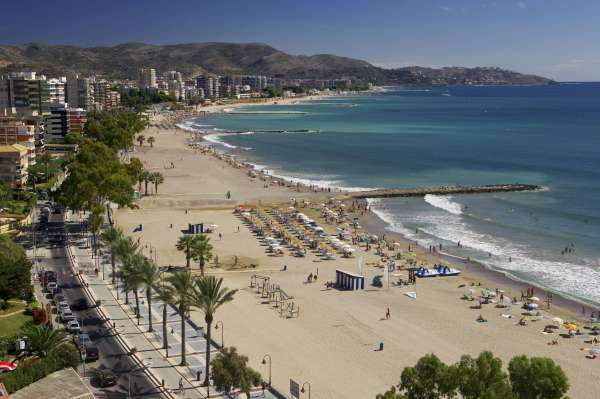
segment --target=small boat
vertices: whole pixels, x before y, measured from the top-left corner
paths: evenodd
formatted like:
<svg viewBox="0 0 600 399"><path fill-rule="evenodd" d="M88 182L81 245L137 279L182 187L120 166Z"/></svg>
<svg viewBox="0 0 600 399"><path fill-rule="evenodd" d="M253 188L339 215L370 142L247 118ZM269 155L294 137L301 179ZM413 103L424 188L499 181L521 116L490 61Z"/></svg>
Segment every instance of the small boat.
<svg viewBox="0 0 600 399"><path fill-rule="evenodd" d="M440 264L435 267L436 270L440 276L456 276L460 274L460 271L456 269L451 268L445 265Z"/></svg>
<svg viewBox="0 0 600 399"><path fill-rule="evenodd" d="M422 278L437 277L439 274L438 270L426 268L422 266L417 269L416 273L415 273L418 278Z"/></svg>

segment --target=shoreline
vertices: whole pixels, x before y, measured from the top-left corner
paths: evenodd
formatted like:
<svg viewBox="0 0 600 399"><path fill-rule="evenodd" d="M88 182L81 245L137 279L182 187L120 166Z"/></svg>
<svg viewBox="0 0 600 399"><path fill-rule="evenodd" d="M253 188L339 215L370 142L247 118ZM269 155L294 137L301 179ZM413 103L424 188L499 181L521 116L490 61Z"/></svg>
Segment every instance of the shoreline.
<svg viewBox="0 0 600 399"><path fill-rule="evenodd" d="M540 303L545 303L546 292L552 294L552 304L550 309L544 308L544 310L562 315L567 314L578 321L587 320L582 314L582 305L588 312L591 310L597 313L597 306L579 299L570 297L562 293L551 290L533 282L526 281L513 276L509 273L496 270L482 262L467 259L460 256L445 252L438 252L431 255L447 262L464 272L466 277L475 280L481 280L496 284L499 287L510 289L514 295L509 295L520 297L520 292L527 292L527 289L534 287L538 292L536 295L542 299ZM374 212L370 212L371 222L362 220L364 228L374 234L381 235L391 236L404 243L408 244L415 245L415 241L407 237L400 233L388 229L389 225ZM427 248L417 245L421 253L427 254ZM542 298L542 293L544 293L544 298Z"/></svg>
<svg viewBox="0 0 600 399"><path fill-rule="evenodd" d="M483 262L471 260L449 253L438 253L437 258L452 263L462 270L474 276L492 283L509 288L517 293L526 292L528 288L533 288L545 298L549 292L552 296L552 308L557 309L562 315L567 314L571 317L580 321L586 318L582 313L582 307L588 315L591 311L600 312L599 305L544 286L534 281L530 281L516 277L510 273L497 270ZM282 174L275 174L273 169L268 166L263 167L245 160L238 160L238 155L214 148L215 144L229 149L230 144L222 142L218 138L219 134L239 134L244 132L201 132L196 129L183 129L189 134L199 136L198 144L204 147L209 147L216 157L225 157L227 162L233 163L235 167L242 167L248 169L249 174L254 173L260 178L283 182L286 186L304 190L315 194L329 195L345 200L355 191L362 191L377 190L377 188L351 187L345 187L332 184L319 184L320 180L313 182L309 179ZM386 235L391 235L401 241L414 245L415 241L404 235L389 229L389 225L374 212L370 213L376 217L376 223L372 224L370 229L363 224L364 230L379 236ZM299 101L314 101L337 95L328 95L326 96L318 96L306 97L301 100L295 99L287 99L289 103ZM276 101L257 104L235 104L237 108L249 105L272 105ZM217 140L205 140L207 135L216 136ZM224 115L230 114L221 109L217 113ZM423 253L427 253L427 248L419 246ZM521 296L516 294L511 296Z"/></svg>
<svg viewBox="0 0 600 399"><path fill-rule="evenodd" d="M591 398L592 385L600 363L587 360L581 348L586 338L563 339L557 335L541 335L542 328L555 316L580 320L576 313L561 309L557 297L549 313L543 303L539 304L544 321L527 320L527 326L516 325L523 312L519 304L500 310L492 304L473 311L473 303L460 298L470 287L478 293L485 288L515 289L505 276L470 265L462 265L459 260L446 261L418 248L418 261L431 266L435 262L458 264L464 272L458 277L418 279L417 285L401 286L390 284L390 289L371 287L371 279L382 274L382 257L362 244L355 246L357 252L349 259L335 253L336 260L324 260L310 250L305 257L295 257L287 248L282 258L268 252L264 242L231 211L239 205L259 208L262 213L275 206L284 213L295 199L303 206L296 208L315 220L331 234L341 225L325 219L318 203L341 199L351 203L353 199L343 198L347 191L325 190L294 183L256 171L252 167L214 149L190 147L188 139L194 134L176 129L149 128L147 133L157 135L154 147L135 147L146 168L163 172L166 180L156 195L143 196L138 210L117 210L115 219L124 231L131 232L143 219L144 231L130 235L141 239L142 248L155 248L159 265L183 265L186 259L175 247L177 240L190 223L215 224L217 231L209 235L217 259L209 262L207 273L223 277L227 286L238 291L235 300L220 310L219 319L227 326L225 340L248 356L250 365L261 372L265 371L261 361L265 352L271 354L278 365L273 371L273 385L281 390L292 378L312 381L322 398L370 397L396 383L402 367L413 365L423 355L434 352L445 362L455 362L464 354L476 355L483 350L490 350L506 364L513 357L523 354L554 358L570 377L572 397ZM283 317L262 301L256 291L248 288L248 278L256 273L268 277L290 295L301 310L298 318ZM355 271L360 257L364 258L365 291L325 290L324 283L335 278L335 269ZM363 212L359 234L380 231L391 244L385 225L371 212ZM397 265L407 264L397 275L405 275L411 257L401 246L402 256ZM308 284L305 277L317 271L320 283ZM204 316L195 310L191 315L194 321L202 322ZM387 307L393 312L392 320L381 319ZM490 322L481 325L474 321L479 313ZM373 351L381 340L385 342L385 352ZM406 291L418 292L418 300L410 299ZM560 346L548 346L551 339L559 339ZM193 263L193 272L198 274L198 263ZM349 216L360 216L360 209ZM224 197L231 189L231 199Z"/></svg>

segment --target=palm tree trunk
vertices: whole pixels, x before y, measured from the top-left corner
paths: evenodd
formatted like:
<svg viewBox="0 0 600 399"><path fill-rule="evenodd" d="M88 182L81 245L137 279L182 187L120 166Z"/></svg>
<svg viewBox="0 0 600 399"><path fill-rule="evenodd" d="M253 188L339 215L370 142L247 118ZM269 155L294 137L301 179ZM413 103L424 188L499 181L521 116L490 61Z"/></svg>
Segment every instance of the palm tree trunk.
<svg viewBox="0 0 600 399"><path fill-rule="evenodd" d="M113 249L111 249L111 258L112 276L112 284L114 285L115 283L116 273L115 269L116 257L115 253Z"/></svg>
<svg viewBox="0 0 600 399"><path fill-rule="evenodd" d="M200 256L200 266L201 276L204 276L204 269L205 265L204 256Z"/></svg>
<svg viewBox="0 0 600 399"><path fill-rule="evenodd" d="M148 307L148 313L149 327L148 332L153 332L152 317L151 302L152 298L152 294L151 287L147 285L146 290L146 295Z"/></svg>
<svg viewBox="0 0 600 399"><path fill-rule="evenodd" d="M148 181L145 181L145 191L144 195L147 196L148 194Z"/></svg>
<svg viewBox="0 0 600 399"><path fill-rule="evenodd" d="M185 366L187 365L186 356L186 346L185 321L185 313L181 307L180 306L181 323L182 333L182 337L181 358L181 366Z"/></svg>
<svg viewBox="0 0 600 399"><path fill-rule="evenodd" d="M190 266L190 262L191 256L189 247L186 252L186 266L189 270Z"/></svg>
<svg viewBox="0 0 600 399"><path fill-rule="evenodd" d="M167 302L163 303L163 349L167 350L168 348L167 326Z"/></svg>
<svg viewBox="0 0 600 399"><path fill-rule="evenodd" d="M155 194L154 192L155 196L157 194L157 190L158 184L156 183L154 184L155 188Z"/></svg>
<svg viewBox="0 0 600 399"><path fill-rule="evenodd" d="M125 304L129 304L129 290L127 289L125 289Z"/></svg>
<svg viewBox="0 0 600 399"><path fill-rule="evenodd" d="M136 304L136 310L135 312L137 320L137 324L139 325L140 321L139 302L139 294L137 288L134 291L135 298Z"/></svg>
<svg viewBox="0 0 600 399"><path fill-rule="evenodd" d="M206 346L206 364L205 377L204 386L209 386L210 382L209 379L210 361L211 333L212 317L208 318L209 317L206 317L207 323Z"/></svg>

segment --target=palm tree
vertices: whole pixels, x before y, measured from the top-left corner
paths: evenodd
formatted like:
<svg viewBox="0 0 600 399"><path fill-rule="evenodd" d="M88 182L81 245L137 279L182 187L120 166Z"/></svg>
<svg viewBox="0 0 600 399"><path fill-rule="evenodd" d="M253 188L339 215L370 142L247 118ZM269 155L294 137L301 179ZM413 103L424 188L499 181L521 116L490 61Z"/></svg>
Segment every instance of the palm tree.
<svg viewBox="0 0 600 399"><path fill-rule="evenodd" d="M147 142L151 145L149 146L153 147L153 143L155 142L155 138L153 136L149 136L151 137L148 137Z"/></svg>
<svg viewBox="0 0 600 399"><path fill-rule="evenodd" d="M209 386L210 347L211 337L211 328L215 313L224 304L233 300L234 295L237 291L225 287L221 288L223 279L212 276L203 276L194 280L194 287L191 295L193 306L197 307L205 313L205 321L207 326L206 333L206 368L204 386Z"/></svg>
<svg viewBox="0 0 600 399"><path fill-rule="evenodd" d="M204 234L200 234L195 236L191 247L191 255L194 260L199 262L200 269L202 277L204 275L205 261L209 261L212 257L212 251L213 247L210 243L210 238Z"/></svg>
<svg viewBox="0 0 600 399"><path fill-rule="evenodd" d="M116 276L115 266L116 267L117 248L123 238L123 233L121 229L110 226L102 231L101 235L101 239L108 248L109 248L110 252L112 271L112 284L115 284Z"/></svg>
<svg viewBox="0 0 600 399"><path fill-rule="evenodd" d="M40 164L44 165L44 171L45 181L48 182L49 180L49 164L52 159L50 155L46 152L44 152L37 160Z"/></svg>
<svg viewBox="0 0 600 399"><path fill-rule="evenodd" d="M189 270L178 272L171 275L168 280L173 290L173 304L177 306L181 319L182 338L181 355L181 365L183 366L187 365L186 356L186 343L185 320L189 313L192 306L192 300L191 295L193 288L194 280Z"/></svg>
<svg viewBox="0 0 600 399"><path fill-rule="evenodd" d="M162 327L163 333L163 347L167 352L168 357L168 347L167 324L167 314L168 306L173 302L173 298L174 294L173 289L169 286L164 286L164 280L162 280L161 287L158 291L157 299L163 302L163 307Z"/></svg>
<svg viewBox="0 0 600 399"><path fill-rule="evenodd" d="M155 189L155 194L156 196L157 192L158 185L164 183L164 179L163 175L159 172L154 172L150 174L149 179L154 185Z"/></svg>
<svg viewBox="0 0 600 399"><path fill-rule="evenodd" d="M145 259L140 253L135 253L127 258L122 269L124 285L128 291L132 291L134 293L135 303L135 313L138 326L140 322L139 297L139 289L142 284L142 270Z"/></svg>
<svg viewBox="0 0 600 399"><path fill-rule="evenodd" d="M147 170L144 169L139 173L138 178L138 191L141 192L142 184L146 179L145 179L149 173Z"/></svg>
<svg viewBox="0 0 600 399"><path fill-rule="evenodd" d="M149 171L145 170L140 174L138 181L143 181L145 186L145 190L144 195L147 196L148 194L148 184L150 181L151 174Z"/></svg>
<svg viewBox="0 0 600 399"><path fill-rule="evenodd" d="M149 327L148 332L153 332L152 317L152 310L151 306L152 300L152 292L153 286L157 284L160 280L161 274L155 263L151 260L145 258L140 271L140 275L141 283L144 285L146 293L146 297L148 308L148 313Z"/></svg>
<svg viewBox="0 0 600 399"><path fill-rule="evenodd" d="M45 325L41 326L32 325L24 331L24 335L28 343L29 351L34 355L43 358L48 356L61 346L66 344L70 341L69 337L63 329L54 330L50 327Z"/></svg>
<svg viewBox="0 0 600 399"><path fill-rule="evenodd" d="M146 139L144 135L138 135L136 139L138 142L140 147L144 145L143 144L145 140Z"/></svg>
<svg viewBox="0 0 600 399"><path fill-rule="evenodd" d="M128 283L127 276L123 269L125 265L133 255L137 252L139 245L138 243L133 241L130 237L120 239L116 246L116 254L118 258L122 264L121 272L119 274L121 280L123 284L123 290L125 293L125 299L127 305L129 302L128 294L131 289L130 285L126 283Z"/></svg>
<svg viewBox="0 0 600 399"><path fill-rule="evenodd" d="M185 253L186 257L186 266L189 270L190 266L190 261L192 257L192 246L195 237L192 235L186 235L181 236L178 240L176 244L176 249Z"/></svg>

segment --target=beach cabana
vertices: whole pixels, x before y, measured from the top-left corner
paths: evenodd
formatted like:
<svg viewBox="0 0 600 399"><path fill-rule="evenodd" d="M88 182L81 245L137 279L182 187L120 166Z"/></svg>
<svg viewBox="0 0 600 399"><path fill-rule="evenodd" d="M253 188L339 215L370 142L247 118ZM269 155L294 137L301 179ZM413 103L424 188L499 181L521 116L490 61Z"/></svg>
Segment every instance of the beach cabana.
<svg viewBox="0 0 600 399"><path fill-rule="evenodd" d="M346 290L364 290L364 276L349 272L337 269L336 272L336 285L339 289Z"/></svg>

